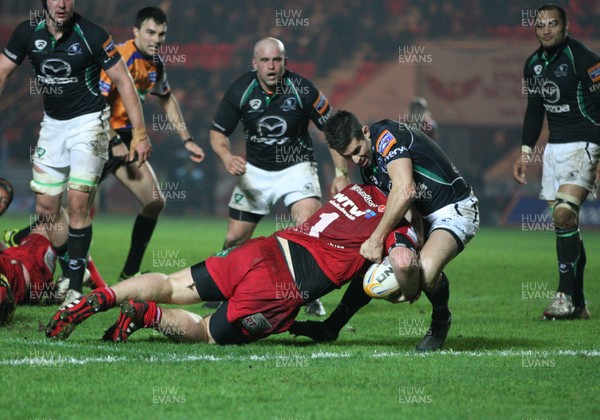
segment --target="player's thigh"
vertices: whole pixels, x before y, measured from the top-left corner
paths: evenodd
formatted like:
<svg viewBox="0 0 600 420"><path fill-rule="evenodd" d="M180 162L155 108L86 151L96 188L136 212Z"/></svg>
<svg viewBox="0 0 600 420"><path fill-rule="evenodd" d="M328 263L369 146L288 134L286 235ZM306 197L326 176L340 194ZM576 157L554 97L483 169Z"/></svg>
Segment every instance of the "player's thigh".
<svg viewBox="0 0 600 420"><path fill-rule="evenodd" d="M115 176L136 198L141 204L146 205L154 201L164 201L164 197L160 188L158 180L154 171L150 164L146 162L139 168L137 161L120 166L115 172Z"/></svg>
<svg viewBox="0 0 600 420"><path fill-rule="evenodd" d="M587 196L587 192L592 191L595 180L595 170L600 157L600 146L591 143L583 142L573 142L562 144L548 144L544 152L544 156L542 180L542 188L540 194L540 198L548 201L554 200L557 191L566 192L573 189L573 193L583 201ZM586 191L584 192L575 187L579 187Z"/></svg>
<svg viewBox="0 0 600 420"><path fill-rule="evenodd" d="M306 199L314 199L318 202L321 197L321 190L317 170L316 163L312 162L303 162L278 172L275 190L275 199L276 201L283 197L284 204L289 207L293 204Z"/></svg>
<svg viewBox="0 0 600 420"><path fill-rule="evenodd" d="M176 304L193 304L201 301L200 297L197 291L196 286L191 273L191 268L186 268L181 271L167 275L172 288L171 303Z"/></svg>
<svg viewBox="0 0 600 420"><path fill-rule="evenodd" d="M420 253L420 261L422 280L425 286L435 284L440 274L444 268L459 252L459 247L456 239L454 235L448 231L443 229L437 229L431 232Z"/></svg>
<svg viewBox="0 0 600 420"><path fill-rule="evenodd" d="M320 201L316 198L306 198L298 201L292 204L290 210L293 220L296 224L300 224L304 222L318 210L321 206Z"/></svg>

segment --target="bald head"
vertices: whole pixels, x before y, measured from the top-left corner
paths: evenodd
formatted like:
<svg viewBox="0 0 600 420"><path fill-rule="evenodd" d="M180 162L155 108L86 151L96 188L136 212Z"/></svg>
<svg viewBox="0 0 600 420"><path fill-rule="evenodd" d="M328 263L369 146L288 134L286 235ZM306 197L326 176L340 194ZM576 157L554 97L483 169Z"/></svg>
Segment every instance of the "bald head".
<svg viewBox="0 0 600 420"><path fill-rule="evenodd" d="M265 50L272 51L279 55L285 57L285 48L283 43L279 40L275 38L271 37L267 37L260 40L255 44L254 49L254 57L255 59L259 56L263 54Z"/></svg>
<svg viewBox="0 0 600 420"><path fill-rule="evenodd" d="M285 72L286 59L285 56L285 48L282 42L275 38L270 37L262 39L256 43L254 50L254 56L252 61L254 69L257 73L257 78L263 89L267 92L274 92L278 81L280 80Z"/></svg>

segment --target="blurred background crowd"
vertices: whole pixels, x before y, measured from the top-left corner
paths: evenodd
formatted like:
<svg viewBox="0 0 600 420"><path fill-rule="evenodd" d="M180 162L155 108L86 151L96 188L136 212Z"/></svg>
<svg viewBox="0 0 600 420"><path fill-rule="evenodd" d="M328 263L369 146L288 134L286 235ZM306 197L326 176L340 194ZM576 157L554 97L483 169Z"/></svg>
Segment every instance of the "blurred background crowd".
<svg viewBox="0 0 600 420"><path fill-rule="evenodd" d="M167 207L167 213L223 215L233 182L209 147L208 134L212 118L227 86L250 67L254 42L265 36L276 36L284 42L289 60L288 68L311 79L329 98L334 108L340 108L343 99L352 93L361 80L341 81L335 75L359 55L361 62L359 78L368 79L371 72L386 63L398 61L398 47L422 42L508 39L518 43L526 41L534 50L536 41L528 21L531 17L528 11L537 9L542 3L538 1L462 0L458 2L446 0L377 0L368 2L360 0L297 1L245 0L158 0L154 4L166 10L170 19L166 43L163 49L170 83L180 102L189 130L207 153L207 159L199 166L188 159L175 132L152 122L163 122L158 104L150 98L144 108L149 133L155 149L151 161L160 181L175 183L180 191L186 191L184 200L172 200ZM30 90L31 66L25 62L9 81L0 99L0 174L13 180L22 199L13 211L24 211L33 204L33 195L27 187L30 176L30 150L35 144L42 114L41 97ZM486 187L482 171L520 144L520 126L456 127L439 123L439 142L450 142L449 130L457 130L479 140L471 154L478 156L477 163L463 169L479 195L492 210L504 206L511 195L505 192L498 197L478 192ZM76 11L108 30L118 43L130 39L136 10L151 4L146 0L77 0ZM569 14L571 34L582 40L600 38L600 1L574 0L564 4ZM0 4L0 44L5 45L17 24L42 8L38 0L3 0ZM110 181L103 189L102 209L107 212L128 212L135 207L133 201L117 199L128 196ZM332 171L327 151L320 134L314 134L315 148L321 165L322 187L327 192ZM238 150L243 150L242 134L238 131L232 138ZM386 110L380 110L381 118L398 118L398 111L386 116ZM520 71L526 56L518 57ZM496 223L497 215L482 222ZM451 155L453 149L445 145Z"/></svg>

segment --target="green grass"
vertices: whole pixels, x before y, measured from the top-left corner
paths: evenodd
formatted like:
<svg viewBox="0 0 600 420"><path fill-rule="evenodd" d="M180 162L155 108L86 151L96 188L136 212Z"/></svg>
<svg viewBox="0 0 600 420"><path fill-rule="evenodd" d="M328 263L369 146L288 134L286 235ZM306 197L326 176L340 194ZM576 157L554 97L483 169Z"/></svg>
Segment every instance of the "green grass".
<svg viewBox="0 0 600 420"><path fill-rule="evenodd" d="M427 418L599 418L598 402L600 371L599 309L600 286L598 282L600 233L584 232L588 256L586 296L593 316L591 321L541 322L540 315L547 302L544 295L553 291L557 283L553 233L482 229L465 251L446 270L450 280L453 326L444 352L422 356L411 352L429 322L429 304L425 297L413 305L395 305L375 300L355 316L334 344L315 344L283 334L247 346L229 347L175 344L151 330L138 331L126 345L111 345L98 341L104 331L116 318L117 310L97 315L78 328L66 342L53 342L45 339L42 330L56 308L27 306L18 308L13 325L0 330L0 418L216 418L270 419ZM226 226L223 221L163 218L159 224L143 265L143 270L159 270L167 254L174 272L180 264L191 265L220 249ZM113 284L121 268L128 245L132 218L100 218L95 221L92 254L104 278ZM330 312L338 302L342 292L338 291L322 299ZM258 233L269 234L275 227L275 221L264 220ZM24 218L2 218L2 227L24 224ZM187 308L202 314L208 313L197 305Z"/></svg>

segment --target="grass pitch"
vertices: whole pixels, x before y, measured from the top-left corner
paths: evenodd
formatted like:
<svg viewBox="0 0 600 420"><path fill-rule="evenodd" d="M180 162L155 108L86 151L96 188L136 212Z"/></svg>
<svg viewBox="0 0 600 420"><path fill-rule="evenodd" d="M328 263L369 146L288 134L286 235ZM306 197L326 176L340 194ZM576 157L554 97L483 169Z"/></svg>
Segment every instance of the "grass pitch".
<svg viewBox="0 0 600 420"><path fill-rule="evenodd" d="M444 351L421 356L411 352L429 324L430 308L425 296L413 305L395 305L375 300L353 318L334 344L314 344L306 339L295 339L285 333L251 345L223 347L175 344L152 330L138 331L125 346L100 342L101 333L116 320L118 310L96 315L81 325L65 343L46 340L42 331L56 307L19 306L13 324L0 330L0 418L226 418L261 419L436 418L600 418L598 399L600 375L600 325L599 232L583 232L588 254L586 293L593 319L586 321L547 322L539 318L557 284L553 232L482 229L465 251L446 270L451 283L452 328ZM160 221L144 260L143 270L171 272L200 261L220 249L226 226L224 221L165 218ZM105 280L113 284L124 262L133 218L100 218L95 219L92 255ZM2 217L2 228L27 224L27 218ZM322 299L330 312L341 298L341 290ZM274 221L264 220L258 234L269 234L277 227ZM187 307L202 315L209 312L198 306Z"/></svg>

